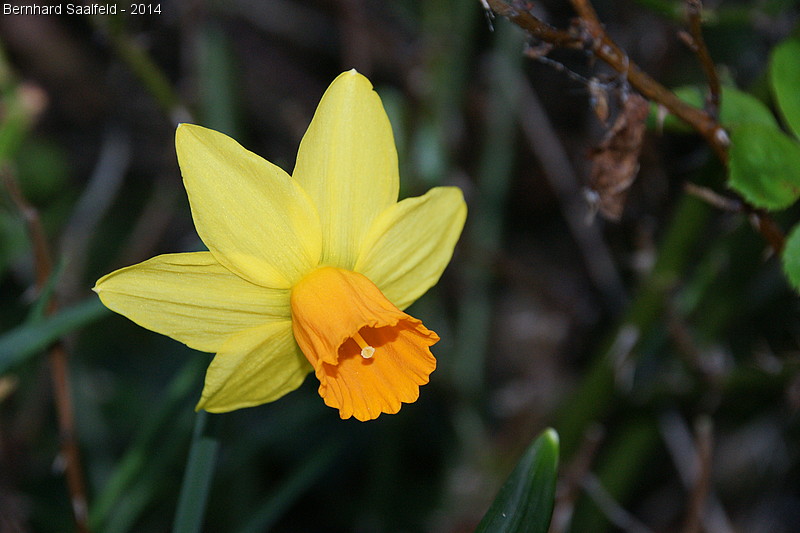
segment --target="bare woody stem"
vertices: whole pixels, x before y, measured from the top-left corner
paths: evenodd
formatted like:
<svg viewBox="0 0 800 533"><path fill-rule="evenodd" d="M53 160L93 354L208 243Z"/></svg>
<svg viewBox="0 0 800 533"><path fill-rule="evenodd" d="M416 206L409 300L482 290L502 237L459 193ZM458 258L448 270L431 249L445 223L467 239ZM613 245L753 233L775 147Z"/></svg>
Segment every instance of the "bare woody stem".
<svg viewBox="0 0 800 533"><path fill-rule="evenodd" d="M544 42L561 47L581 48L582 44L581 40L576 36L567 31L563 31L553 27L533 16L524 6L520 6L515 0L509 3L504 0L487 0L486 4L490 7L492 11L507 18L512 22L532 35Z"/></svg>
<svg viewBox="0 0 800 533"><path fill-rule="evenodd" d="M719 115L721 96L721 87L720 80L709 51L705 42L702 31L702 5L701 0L686 0L687 14L691 36L691 46L698 58L708 81L709 89L706 104L706 110L710 115L716 119Z"/></svg>
<svg viewBox="0 0 800 533"><path fill-rule="evenodd" d="M523 0L481 0L494 12L507 18L532 36L553 47L575 48L587 50L625 78L633 88L649 100L663 107L690 126L703 137L723 164L727 166L729 138L717 118L719 111L721 91L720 81L702 35L702 0L686 0L690 32L689 44L697 55L708 80L709 92L705 110L694 107L682 101L671 91L640 69L616 43L609 37L589 0L569 0L578 16L566 31L555 28L534 16L529 10L530 2ZM741 211L751 216L753 224L776 253L781 253L785 243L785 237L781 229L769 214L741 201Z"/></svg>
<svg viewBox="0 0 800 533"><path fill-rule="evenodd" d="M59 429L61 453L65 468L65 474L76 526L79 533L89 533L87 502L85 484L75 429L76 425L69 385L70 381L68 362L68 352L61 341L49 347L48 351ZM0 170L3 180L12 200L23 217L34 249L37 290L41 290L52 273L52 261L45 233L37 210L26 201L12 170L6 166ZM57 312L57 302L52 298L45 311L48 315Z"/></svg>
<svg viewBox="0 0 800 533"><path fill-rule="evenodd" d="M542 21L531 14L520 0L486 0L488 4L494 12L504 16L536 38L557 47L580 48L591 50L594 55L627 79L630 84L646 98L663 106L673 114L690 125L706 139L721 161L727 162L727 137L717 120L707 112L689 105L682 101L673 93L640 69L614 41L608 36L593 7L587 0L570 0L579 17L570 30L559 30Z"/></svg>
<svg viewBox="0 0 800 533"><path fill-rule="evenodd" d="M703 110L698 109L683 102L671 91L651 77L630 60L626 53L608 36L589 0L571 0L573 7L578 14L584 42L594 54L627 79L630 84L646 98L663 106L679 118L693 127L699 134L703 136L723 163L727 163L727 135L720 135L725 132L714 116ZM702 49L707 51L703 44Z"/></svg>

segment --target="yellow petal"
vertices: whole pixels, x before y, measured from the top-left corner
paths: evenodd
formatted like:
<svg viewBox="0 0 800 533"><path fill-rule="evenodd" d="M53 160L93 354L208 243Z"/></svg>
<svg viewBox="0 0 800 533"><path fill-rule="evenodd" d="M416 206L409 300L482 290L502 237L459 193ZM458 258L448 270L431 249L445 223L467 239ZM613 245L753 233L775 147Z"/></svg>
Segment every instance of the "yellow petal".
<svg viewBox="0 0 800 533"><path fill-rule="evenodd" d="M235 336L225 343L210 364L206 376L205 385L197 409L204 409L211 412L226 412L241 408L255 406L276 400L300 386L311 368L294 341L290 320L285 320L250 329Z"/></svg>
<svg viewBox="0 0 800 533"><path fill-rule="evenodd" d="M288 288L304 274L317 265L321 251L321 236L318 217L311 201L298 184L279 168L240 146L237 142L221 133L190 124L180 124L176 134L176 149L195 224L200 237L219 262L230 270L255 283L274 288Z"/></svg>
<svg viewBox="0 0 800 533"><path fill-rule="evenodd" d="M420 197L408 198L390 207L374 223L363 243L360 255L354 270L363 274L375 283L386 297L400 309L405 309L437 282L449 262L465 221L467 208L460 189L453 187L437 187Z"/></svg>
<svg viewBox="0 0 800 533"><path fill-rule="evenodd" d="M118 270L101 278L94 288L105 306L146 328L171 337L201 351L216 352L232 334L264 323L285 320L290 316L289 291L282 289L269 289L252 284L235 275L219 264L209 252L161 255L139 264Z"/></svg>
<svg viewBox="0 0 800 533"><path fill-rule="evenodd" d="M372 222L383 210L397 200L399 182L397 156L391 126L379 97L365 77L352 70L337 77L323 96L308 130L301 142L293 175L313 200L318 210L323 234L323 246L322 263L351 269L355 263L360 243Z"/></svg>
<svg viewBox="0 0 800 533"><path fill-rule="evenodd" d="M319 392L327 405L339 409L341 418L353 417L362 421L374 419L382 413L396 413L402 404L416 401L419 395L419 386L426 383L437 364L429 348L440 339L437 335L423 326L421 322L394 307L366 277L355 272L324 266L310 273L293 288L291 298L293 331L296 341L311 364L320 383Z"/></svg>

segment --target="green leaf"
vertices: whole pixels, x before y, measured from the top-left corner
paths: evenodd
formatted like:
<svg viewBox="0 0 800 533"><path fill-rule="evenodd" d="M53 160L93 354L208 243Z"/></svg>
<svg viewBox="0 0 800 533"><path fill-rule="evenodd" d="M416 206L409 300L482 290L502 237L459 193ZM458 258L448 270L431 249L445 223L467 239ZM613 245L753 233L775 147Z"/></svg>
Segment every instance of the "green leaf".
<svg viewBox="0 0 800 533"><path fill-rule="evenodd" d="M499 492L496 498L476 529L476 533L547 533L553 509L559 450L558 434L552 429L548 429L539 436L527 450Z"/></svg>
<svg viewBox="0 0 800 533"><path fill-rule="evenodd" d="M798 291L800 291L800 224L797 224L792 230L786 240L785 247L782 254L783 269L792 286Z"/></svg>
<svg viewBox="0 0 800 533"><path fill-rule="evenodd" d="M720 117L721 124L728 129L740 125L754 123L777 127L777 123L770 109L762 102L754 96L730 86L722 86ZM679 99L694 107L703 108L705 95L699 86L682 86L673 91ZM664 121L664 129L670 131L690 131L689 127L672 115L668 115ZM651 115L657 111L654 103Z"/></svg>
<svg viewBox="0 0 800 533"><path fill-rule="evenodd" d="M90 298L80 303L62 310L56 314L35 322L24 324L0 336L0 375L21 364L44 349L65 334L85 326L109 314L108 310L103 306L97 298Z"/></svg>
<svg viewBox="0 0 800 533"><path fill-rule="evenodd" d="M758 124L747 124L732 129L729 167L729 186L755 206L772 210L782 209L792 204L800 195L800 145L776 128Z"/></svg>
<svg viewBox="0 0 800 533"><path fill-rule="evenodd" d="M787 125L796 137L800 138L800 39L794 38L785 41L776 47L773 51L770 63L769 75L773 94L780 112Z"/></svg>
<svg viewBox="0 0 800 533"><path fill-rule="evenodd" d="M159 492L155 487L162 486L164 472L178 456L185 453L188 436L178 430L183 424L183 418L193 414L187 402L193 407L196 400L193 396L208 365L208 359L201 357L189 358L180 371L176 374L167 388L159 394L159 402L137 426L136 433L124 455L115 465L113 471L96 495L90 510L90 526L92 531L102 531L106 533L125 533L132 530L130 525L136 523Z"/></svg>
<svg viewBox="0 0 800 533"><path fill-rule="evenodd" d="M173 525L173 533L199 533L202 529L206 509L206 505L212 482L220 446L219 434L222 415L215 415L200 410L196 416L191 446L181 488L175 519Z"/></svg>
<svg viewBox="0 0 800 533"><path fill-rule="evenodd" d="M733 87L723 87L721 97L720 122L724 127L729 128L744 124L761 124L767 126L777 127L777 123L773 114L767 106L760 100L748 93L739 90Z"/></svg>
<svg viewBox="0 0 800 533"><path fill-rule="evenodd" d="M274 525L287 509L299 499L306 490L324 474L341 456L346 449L343 439L336 441L323 443L316 449L307 454L299 466L289 474L273 493L266 497L265 501L257 508L246 524L238 533L258 533L266 531L271 531Z"/></svg>

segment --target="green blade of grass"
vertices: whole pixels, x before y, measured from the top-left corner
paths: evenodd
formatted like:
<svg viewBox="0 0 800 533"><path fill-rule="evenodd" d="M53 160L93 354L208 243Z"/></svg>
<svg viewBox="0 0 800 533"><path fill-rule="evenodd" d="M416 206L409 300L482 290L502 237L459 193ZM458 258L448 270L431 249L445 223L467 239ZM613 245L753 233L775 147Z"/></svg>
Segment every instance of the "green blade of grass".
<svg viewBox="0 0 800 533"><path fill-rule="evenodd" d="M548 429L533 442L501 488L495 500L477 528L475 533L546 533L549 527L554 503L555 488L559 451L559 441L557 433L552 429Z"/></svg>
<svg viewBox="0 0 800 533"><path fill-rule="evenodd" d="M173 533L199 533L202 529L203 522L207 500L210 489L219 448L219 439L217 435L217 430L220 422L219 415L213 415L201 410L197 415L185 474L183 480L173 529Z"/></svg>
<svg viewBox="0 0 800 533"><path fill-rule="evenodd" d="M40 321L24 324L0 336L0 375L23 363L63 336L75 330L83 327L107 315L109 311L95 298L89 298L81 303L65 309L54 315L44 318Z"/></svg>
<svg viewBox="0 0 800 533"><path fill-rule="evenodd" d="M284 512L288 508L323 474L327 471L345 448L345 443L341 441L322 445L306 458L302 462L289 476L280 487L261 504L253 515L239 533L257 533L270 530Z"/></svg>
<svg viewBox="0 0 800 533"><path fill-rule="evenodd" d="M165 466L164 457L172 457L175 447L164 444L164 431L168 432L172 442L177 418L185 416L182 409L186 409L187 399L194 390L207 365L207 360L199 356L189 360L175 377L165 393L158 412L154 413L143 421L133 442L117 465L113 474L99 492L91 508L90 522L93 530L111 531L128 531L117 525L122 522L121 515L130 516L130 522L134 521L153 497L153 491L149 492L149 498L142 502L131 500L130 494L143 492L137 487L150 477L145 473L154 470L154 454ZM183 447L188 436L179 436L176 441ZM157 475L163 475L163 471L156 469ZM173 431L167 431L167 426L173 427ZM124 513L120 508L121 504L125 509Z"/></svg>

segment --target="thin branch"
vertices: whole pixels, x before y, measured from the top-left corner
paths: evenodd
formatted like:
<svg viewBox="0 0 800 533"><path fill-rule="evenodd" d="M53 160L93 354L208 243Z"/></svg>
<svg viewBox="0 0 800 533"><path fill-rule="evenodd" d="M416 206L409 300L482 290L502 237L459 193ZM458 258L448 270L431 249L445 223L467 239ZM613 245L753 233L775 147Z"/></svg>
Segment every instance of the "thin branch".
<svg viewBox="0 0 800 533"><path fill-rule="evenodd" d="M548 533L562 533L567 530L570 524L575 504L585 477L588 476L598 450L605 436L605 429L600 424L593 424L585 432L583 441L574 458L566 468L562 479L559 483L551 522Z"/></svg>
<svg viewBox="0 0 800 533"><path fill-rule="evenodd" d="M626 79L631 86L647 99L661 106L689 125L703 137L722 163L727 166L730 140L727 133L717 119L721 92L717 75L700 30L700 17L701 5L699 0L687 0L692 6L689 13L692 28L691 44L699 56L709 82L709 99L705 110L696 108L682 101L671 91L640 69L608 35L589 0L569 0L579 16L567 31L556 29L536 17L529 11L529 3L523 0L481 0L484 5L488 4L494 12L504 16L534 37L554 47L581 48L589 51ZM757 209L743 201L744 211L750 214L753 224L776 253L781 253L785 244L785 237L780 227L767 212Z"/></svg>
<svg viewBox="0 0 800 533"><path fill-rule="evenodd" d="M697 373L704 383L704 387L708 396L717 398L721 392L721 388L725 379L730 372L727 354L718 348L701 348L689 326L673 301L668 299L666 309L666 324L668 332L677 349L677 354L682 357L690 370Z"/></svg>
<svg viewBox="0 0 800 533"><path fill-rule="evenodd" d="M705 109L708 114L716 119L719 117L720 104L721 98L721 86L719 77L707 46L703 37L702 28L702 4L701 0L686 0L687 13L691 37L691 42L692 48L699 60L708 82L709 90L706 99L706 104Z"/></svg>
<svg viewBox="0 0 800 533"><path fill-rule="evenodd" d="M701 533L711 486L711 476L713 437L712 420L708 417L702 417L695 423L695 444L698 467L691 493L684 529L684 533Z"/></svg>
<svg viewBox="0 0 800 533"><path fill-rule="evenodd" d="M663 106L676 116L693 127L708 143L723 162L727 163L727 136L715 117L682 101L671 91L651 77L630 60L626 53L608 36L589 0L571 0L572 5L580 17L578 23L581 27L584 40L588 48L592 50L596 57L607 63L610 67L626 78L631 85L646 98Z"/></svg>
<svg viewBox="0 0 800 533"><path fill-rule="evenodd" d="M484 6L488 4L492 11L507 18L515 24L540 40L562 47L581 48L583 45L580 38L567 31L559 30L533 16L525 6L516 1L509 3L504 0L481 0Z"/></svg>
<svg viewBox="0 0 800 533"><path fill-rule="evenodd" d="M751 223L761 234L764 238L769 243L775 254L781 254L785 246L786 237L782 229L771 215L763 210L747 205L747 209L750 214L750 219Z"/></svg>
<svg viewBox="0 0 800 533"><path fill-rule="evenodd" d="M662 414L659 418L660 432L666 448L684 486L690 491L696 491L698 486L703 484L702 477L710 474L703 472L703 468L710 468L710 457L708 464L704 465L702 456L705 452L697 449L699 442L693 439L685 421L675 411L669 411ZM705 488L701 487L705 492L702 512L700 518L704 529L709 532L720 533L733 533L734 530L721 504L709 486Z"/></svg>
<svg viewBox="0 0 800 533"><path fill-rule="evenodd" d="M745 209L744 204L739 200L724 196L706 187L701 186L691 182L684 183L684 191L692 195L721 210L736 213L742 213Z"/></svg>
<svg viewBox="0 0 800 533"><path fill-rule="evenodd" d="M52 264L46 239L46 235L37 210L26 201L13 172L6 165L1 172L5 187L25 223L33 248L37 289L44 286L52 270Z"/></svg>
<svg viewBox="0 0 800 533"><path fill-rule="evenodd" d="M587 474L584 479L582 485L587 494L594 502L607 519L615 526L626 533L653 533L653 531L622 507L605 488L597 477L592 474Z"/></svg>
<svg viewBox="0 0 800 533"><path fill-rule="evenodd" d="M753 226L769 244L775 254L780 254L785 246L785 235L782 229L772 217L766 211L756 208L742 200L723 196L707 188L689 182L684 185L685 191L705 201L711 205L721 210L744 214L748 216Z"/></svg>
<svg viewBox="0 0 800 533"><path fill-rule="evenodd" d="M86 489L76 435L74 411L70 391L68 353L62 342L58 342L49 348L48 353L56 407L58 418L61 453L76 526L79 533L89 533ZM0 173L12 200L23 217L34 249L37 291L42 289L52 273L52 261L44 229L37 210L24 198L14 172L6 165ZM57 302L52 298L44 310L48 314L56 313L58 307Z"/></svg>
<svg viewBox="0 0 800 533"><path fill-rule="evenodd" d="M593 7L587 0L570 0L579 17L570 31L559 30L533 16L520 0L486 0L494 12L504 16L536 38L556 46L572 48L583 48L591 50L593 54L627 79L630 84L646 98L663 106L679 118L689 124L704 137L723 163L727 161L727 136L719 123L705 111L694 107L684 102L668 89L656 81L634 64L616 43L608 36Z"/></svg>

